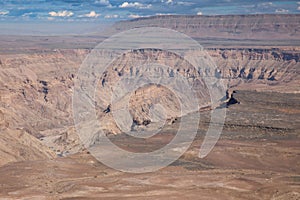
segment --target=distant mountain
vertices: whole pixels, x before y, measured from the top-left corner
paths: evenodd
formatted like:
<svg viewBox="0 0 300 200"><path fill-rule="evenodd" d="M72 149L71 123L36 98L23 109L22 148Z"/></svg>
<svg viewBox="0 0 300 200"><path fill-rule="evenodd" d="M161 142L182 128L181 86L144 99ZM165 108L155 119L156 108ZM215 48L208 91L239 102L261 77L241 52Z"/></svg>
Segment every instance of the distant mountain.
<svg viewBox="0 0 300 200"><path fill-rule="evenodd" d="M132 28L145 27L161 27L173 29L185 33L194 38L216 38L239 39L247 39L282 40L288 40L292 39L299 40L300 36L300 15L296 14L260 14L256 15L228 15L206 16L202 16L196 15L192 16L180 15L175 15L157 16L133 19L133 20L115 23L114 30L119 31L127 30Z"/></svg>

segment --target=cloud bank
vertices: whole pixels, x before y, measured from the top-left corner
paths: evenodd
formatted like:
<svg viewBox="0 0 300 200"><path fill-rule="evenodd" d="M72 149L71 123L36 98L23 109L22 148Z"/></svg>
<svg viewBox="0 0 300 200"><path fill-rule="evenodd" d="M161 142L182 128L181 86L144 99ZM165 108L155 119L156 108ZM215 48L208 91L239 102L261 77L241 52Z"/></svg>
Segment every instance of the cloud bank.
<svg viewBox="0 0 300 200"><path fill-rule="evenodd" d="M144 4L137 2L130 3L128 2L123 2L120 6L119 4L119 8L135 8L144 9L148 9L152 7L152 4Z"/></svg>
<svg viewBox="0 0 300 200"><path fill-rule="evenodd" d="M32 20L40 21L42 20L71 21L69 20L78 21L115 21L120 18L125 19L129 19L147 16L152 16L157 14L166 15L170 13L180 15L211 15L258 14L268 14L275 13L280 14L295 13L300 14L300 0L200 0L124 0L120 1L114 0L61 0L57 1L49 0L34 0L30 1L12 0L4 0L0 2L0 21L5 22L9 20L13 21Z"/></svg>
<svg viewBox="0 0 300 200"><path fill-rule="evenodd" d="M74 15L75 14L71 11L63 10L65 11L57 11L59 12L52 11L48 13L51 17L70 17Z"/></svg>

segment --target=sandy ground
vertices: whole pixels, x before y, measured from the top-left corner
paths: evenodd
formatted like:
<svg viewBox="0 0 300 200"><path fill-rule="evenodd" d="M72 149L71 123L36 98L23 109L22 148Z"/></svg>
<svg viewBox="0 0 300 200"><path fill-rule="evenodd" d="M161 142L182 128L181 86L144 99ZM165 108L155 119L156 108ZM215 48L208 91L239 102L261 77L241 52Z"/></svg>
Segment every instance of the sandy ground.
<svg viewBox="0 0 300 200"><path fill-rule="evenodd" d="M270 95L262 93L240 91L235 96L243 102L232 106L227 111L227 118L221 138L211 153L204 159L198 158L199 148L203 140L207 125L206 121L208 117L207 113L203 113L203 117L199 126L198 135L189 149L181 158L167 167L153 173L133 174L116 171L105 166L93 158L87 151L69 156L50 160L27 161L8 164L0 168L0 199L211 199L270 199L275 200L284 199L295 200L300 198L300 162L299 117L298 94L293 94L287 99L283 100L281 93L274 93L272 100L266 98ZM111 141L123 148L129 150L149 150L159 148L172 139L179 121L150 140L137 141L123 135L111 136ZM255 105L251 100L260 99ZM282 104L277 104L280 99Z"/></svg>
<svg viewBox="0 0 300 200"><path fill-rule="evenodd" d="M94 160L89 154L78 154L68 158L61 158L52 160L24 162L9 164L0 168L0 182L1 190L0 199L296 199L300 199L299 152L300 141L291 140L277 141L267 140L247 141L222 139L206 159L199 159L195 155L199 151L197 147L192 148L181 158L170 166L155 172L143 174L132 174L115 171Z"/></svg>

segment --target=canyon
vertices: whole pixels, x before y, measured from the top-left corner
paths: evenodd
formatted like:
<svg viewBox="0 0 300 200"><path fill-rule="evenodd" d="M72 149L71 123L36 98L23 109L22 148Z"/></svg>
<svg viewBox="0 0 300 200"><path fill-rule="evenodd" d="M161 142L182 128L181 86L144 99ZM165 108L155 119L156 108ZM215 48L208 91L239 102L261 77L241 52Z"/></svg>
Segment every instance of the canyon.
<svg viewBox="0 0 300 200"><path fill-rule="evenodd" d="M83 36L0 36L0 129L1 133L0 142L0 198L25 199L66 199L74 197L83 199L88 195L91 199L96 197L116 198L120 195L140 199L148 197L152 199L163 199L170 195L177 199L183 198L192 199L200 195L205 199L262 199L296 199L300 198L299 177L300 71L300 26L299 15L243 15L239 16L159 16L119 22L103 33ZM96 45L112 34L133 28L146 26L170 28L186 34L199 42L216 65L218 70L212 73L225 81L230 91L236 91L233 95L241 104L229 105L222 135L214 150L204 159L197 158L197 152L203 141L210 119L209 95L201 78L201 74L180 57L158 49L141 49L129 52L114 61L104 74L100 76L97 86L96 105L97 116L109 138L124 149L135 151L153 150L164 145L173 138L180 123L180 106L171 90L157 85L150 85L140 88L129 96L129 110L133 120L126 125L133 130L157 128L151 118L151 106L158 103L164 107L167 121L161 133L149 140L135 140L124 135L114 120L112 112L125 103L121 101L111 105L108 98L100 98L102 94L111 94L112 85L124 76L133 74L137 77L138 66L129 66L133 59L139 58L143 62L154 59L158 64L170 66L169 71L164 71L164 76L172 76L174 72L191 79L200 100L199 104L201 116L196 139L187 152L178 160L169 166L152 174L142 175L131 175L110 169L93 158L78 137L74 125L72 99L77 73L84 60ZM148 72L154 74L162 68L158 69Z"/></svg>

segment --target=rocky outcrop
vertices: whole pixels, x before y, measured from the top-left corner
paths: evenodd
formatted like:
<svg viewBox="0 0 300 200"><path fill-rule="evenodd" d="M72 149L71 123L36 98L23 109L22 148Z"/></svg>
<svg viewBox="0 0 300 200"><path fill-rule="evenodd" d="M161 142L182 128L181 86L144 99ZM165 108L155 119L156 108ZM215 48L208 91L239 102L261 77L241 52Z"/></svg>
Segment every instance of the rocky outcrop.
<svg viewBox="0 0 300 200"><path fill-rule="evenodd" d="M6 55L1 55L0 58L2 63L0 73L1 97L1 110L7 113L5 123L10 125L11 128L25 127L31 134L39 138L45 136L41 133L46 130L72 126L73 122L71 105L73 90L73 82L76 77L77 71L82 61L89 52L89 50L61 50L57 51L50 51L32 54ZM297 48L293 50L284 48L268 49L238 48L211 48L206 50L220 70L220 76L224 79L230 81L229 87L243 86L249 89L256 89L265 85L268 86L267 90L281 91L286 92L299 90L299 53ZM137 101L131 108L136 124L141 125L147 124L149 119L148 112L152 102L144 104L143 95L146 93L154 94L151 98L155 99L155 94L165 94L166 98L163 105L171 106L170 110L177 109L176 103L168 104L166 99L174 99L169 91L153 86L139 90L131 97L131 101ZM111 92L109 87L113 82L118 80L127 74L138 72L137 66L127 66L126 63L131 62L132 55L128 54L116 61L114 66L103 75L98 88L104 92ZM168 76L172 76L178 70L185 77L198 77L197 72L185 67L184 61L173 59L164 59L164 56L173 56L157 51L156 53L144 51L137 51L132 53L143 59L148 59L151 53L153 59L158 58L158 63L175 67L168 72ZM112 119L111 113L102 113L110 103L108 100L98 105L99 117L104 116ZM118 132L116 126L108 123L108 132ZM195 81L195 87L201 87L203 83ZM173 113L168 118L174 118ZM168 62L162 61L169 60Z"/></svg>
<svg viewBox="0 0 300 200"><path fill-rule="evenodd" d="M8 154L1 154L0 157L3 163L21 160L43 159L55 156L55 153L59 153L56 148L60 147L55 145L47 140L42 140L46 136L52 138L52 134L61 135L65 130L56 132L57 128L66 128L73 125L72 112L72 92L73 80L79 66L87 51L85 50L62 50L58 51L48 51L40 53L11 55L9 54L0 55L2 63L0 67L0 117L1 143L0 151ZM70 142L66 150L73 146L72 141L76 140L76 144L79 144L78 139L71 137ZM21 154L18 150L26 152L26 155ZM71 131L74 135L75 131Z"/></svg>
<svg viewBox="0 0 300 200"><path fill-rule="evenodd" d="M9 130L9 137L18 137L11 134L19 135L22 129L27 140L38 138L40 142L49 147L59 155L65 155L67 151L73 153L70 149L81 149L73 127L72 104L73 87L79 66L90 51L89 49L56 49L51 46L47 49L23 49L21 54L19 50L10 49L8 53L0 53L0 130ZM249 16L160 16L118 23L114 28L120 31L129 28L147 25L173 28L188 34L196 39L201 38L224 38L229 42L237 39L250 41L277 40L284 44L288 41L295 41L295 47L283 45L275 48L262 46L228 47L212 47L205 49L219 69L213 74L227 81L229 87L250 90L277 91L286 93L295 92L300 92L299 84L300 74L299 54L300 50L296 45L299 37L299 15L255 15ZM198 95L204 100L201 104L205 110L210 108L207 100L208 94L202 89L206 87L199 77L199 72L183 60L174 54L153 49L144 50L140 49L126 54L115 61L102 76L97 87L99 94L111 95L111 86L126 75L132 74L137 77L140 72L138 66L132 66L128 64L135 59L140 59L142 63L148 59L156 60L158 64L169 66L169 69L162 73L161 69L154 69L148 72L154 75L158 73L170 77L178 73L189 80L198 91ZM159 107L155 108L154 104L161 104L165 109L166 118L172 123L178 115L179 106L172 92L163 87L155 85L151 85L138 89L132 95L127 97L130 103L129 110L133 118L128 125L133 128L151 126L154 122L152 114L160 113ZM113 119L112 111L122 105L122 101L111 105L110 100L104 98L96 104L98 117L107 133L121 133ZM36 158L40 158L49 154L40 152ZM7 160L13 161L25 158L21 157ZM37 146L35 150L44 148ZM2 141L3 148L7 145ZM90 41L89 36L84 41ZM30 156L26 158L34 158Z"/></svg>
<svg viewBox="0 0 300 200"><path fill-rule="evenodd" d="M271 84L271 82L278 84L283 84L289 82L294 82L299 79L300 65L300 50L295 50L293 51L281 49L221 49L208 49L209 53L212 57L221 71L222 76L227 79L234 80L234 79L249 82L258 82L267 84Z"/></svg>
<svg viewBox="0 0 300 200"><path fill-rule="evenodd" d="M196 92L199 100L199 107L204 107L210 104L209 93L199 71L184 59L174 53L169 52L156 49L139 49L124 54L110 65L105 72L100 78L97 93L98 95L96 100L97 104L98 116L102 124L107 133L120 133L121 131L115 126L111 126L114 121L111 111L115 113L124 108L128 104L128 108L133 120L123 124L129 128L137 126L146 126L153 122L159 120L152 116L155 109L155 105L160 105L165 109L163 115L169 120L191 112L187 110L181 110L179 100L177 94L169 88L155 83L147 84L127 93L124 92L125 96L120 97L116 102L112 102L112 97L116 94L123 93L123 91L115 91L117 83L125 77L133 80L141 80L145 77L159 77L160 80L174 79L173 84L177 82L176 76L180 76L185 77ZM190 108L194 107L197 112L197 106L192 104L192 101L187 101L186 104L191 104L186 106ZM152 64L148 67L141 67L150 64ZM187 91L181 91L183 95ZM138 66L133 64L138 62ZM126 121L127 118L120 121ZM138 81L134 82L138 85Z"/></svg>
<svg viewBox="0 0 300 200"><path fill-rule="evenodd" d="M113 30L119 32L133 28L152 27L156 27L169 28L186 34L205 46L207 51L211 56L221 72L220 76L231 81L230 87L238 86L243 88L269 90L265 87L273 86L269 89L284 92L299 92L299 65L300 49L298 48L300 35L299 29L300 25L299 19L299 15L284 15L268 14L266 15L248 15L204 16L182 16L178 15L170 16L158 16L141 18L120 22L113 26Z"/></svg>
<svg viewBox="0 0 300 200"><path fill-rule="evenodd" d="M14 129L6 128L1 130L0 145L0 166L6 164L10 162L14 162L28 160L35 160L50 159L56 157L55 153L50 149L46 146L41 143L40 141L25 130Z"/></svg>

